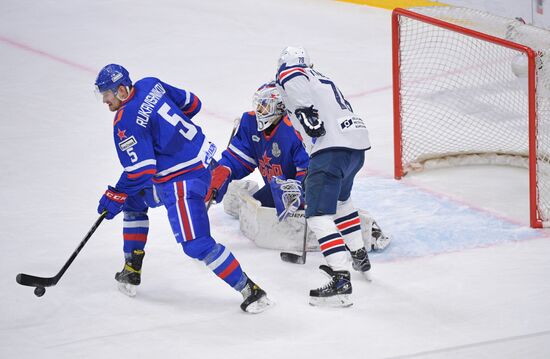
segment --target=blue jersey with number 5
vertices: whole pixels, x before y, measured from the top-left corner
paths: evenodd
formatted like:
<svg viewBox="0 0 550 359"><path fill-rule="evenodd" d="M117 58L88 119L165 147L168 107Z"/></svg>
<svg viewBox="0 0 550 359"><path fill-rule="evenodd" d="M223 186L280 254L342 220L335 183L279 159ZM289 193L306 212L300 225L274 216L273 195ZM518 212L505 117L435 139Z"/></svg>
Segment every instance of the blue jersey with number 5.
<svg viewBox="0 0 550 359"><path fill-rule="evenodd" d="M206 165L216 148L207 141L200 128L190 120L200 109L201 104L198 98L190 92L170 86L156 78L143 78L136 82L128 98L117 112L114 121L114 138L118 156L124 170L116 186L117 190L132 195L152 184L199 176L205 171Z"/></svg>

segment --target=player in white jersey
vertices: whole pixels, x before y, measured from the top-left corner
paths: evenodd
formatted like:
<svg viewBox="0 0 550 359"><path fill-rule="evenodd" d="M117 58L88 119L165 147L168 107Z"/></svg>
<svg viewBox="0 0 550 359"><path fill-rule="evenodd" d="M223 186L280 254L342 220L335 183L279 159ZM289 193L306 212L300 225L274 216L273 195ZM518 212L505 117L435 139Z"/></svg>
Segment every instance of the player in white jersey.
<svg viewBox="0 0 550 359"><path fill-rule="evenodd" d="M354 177L364 164L364 152L370 148L369 133L363 120L354 114L351 106L331 79L313 69L307 52L301 47L287 47L282 53L278 61L276 84L295 128L300 131L306 144L310 159L305 185L306 213L307 223L318 239L321 251L325 257L328 265L321 265L320 269L332 277L329 283L321 287L310 291L310 304L317 305L348 306L352 304L350 297L352 290L348 268L348 249L353 261L353 268L361 272L367 272L371 266L361 235L359 215L350 198Z"/></svg>

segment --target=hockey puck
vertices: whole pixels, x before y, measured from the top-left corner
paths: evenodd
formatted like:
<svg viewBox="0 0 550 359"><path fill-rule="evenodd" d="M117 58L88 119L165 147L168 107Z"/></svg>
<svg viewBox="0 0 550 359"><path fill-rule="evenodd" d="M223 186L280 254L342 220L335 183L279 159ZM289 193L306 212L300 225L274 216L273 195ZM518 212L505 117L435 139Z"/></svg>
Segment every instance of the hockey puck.
<svg viewBox="0 0 550 359"><path fill-rule="evenodd" d="M34 291L34 294L38 297L42 297L45 293L46 289L43 287L36 287Z"/></svg>

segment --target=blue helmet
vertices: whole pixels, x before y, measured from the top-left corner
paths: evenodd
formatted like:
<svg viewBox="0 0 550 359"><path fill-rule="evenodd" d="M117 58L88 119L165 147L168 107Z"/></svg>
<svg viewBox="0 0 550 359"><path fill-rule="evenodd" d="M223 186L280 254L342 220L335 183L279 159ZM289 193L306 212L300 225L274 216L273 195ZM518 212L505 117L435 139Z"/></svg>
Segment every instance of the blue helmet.
<svg viewBox="0 0 550 359"><path fill-rule="evenodd" d="M104 92L108 90L112 90L116 94L117 90L120 85L127 86L132 86L132 82L129 76L129 72L122 66L117 64L109 64L102 68L99 73L96 79L95 84L96 88L100 93Z"/></svg>

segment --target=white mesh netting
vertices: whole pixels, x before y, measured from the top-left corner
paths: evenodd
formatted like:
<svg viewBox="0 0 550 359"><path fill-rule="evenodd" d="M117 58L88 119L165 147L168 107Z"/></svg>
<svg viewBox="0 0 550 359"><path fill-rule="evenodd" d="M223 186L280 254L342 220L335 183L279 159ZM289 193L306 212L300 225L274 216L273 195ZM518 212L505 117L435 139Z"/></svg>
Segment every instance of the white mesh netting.
<svg viewBox="0 0 550 359"><path fill-rule="evenodd" d="M523 52L404 16L399 16L399 59L402 166L405 173L436 164L451 165L468 162L464 158L473 157L476 164L481 162L527 166L529 153L529 123L527 73L527 57ZM504 18L470 9L451 7L418 8L412 11L440 20L530 47L536 52L537 166L538 212L543 221L550 220L550 66L547 60L550 56L550 31L523 24L517 20ZM458 155L461 159L445 163L441 158ZM517 161L510 160L510 156L517 157Z"/></svg>

